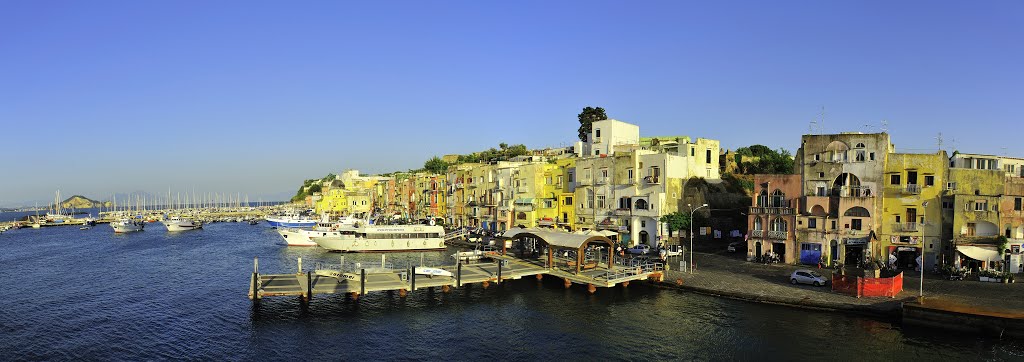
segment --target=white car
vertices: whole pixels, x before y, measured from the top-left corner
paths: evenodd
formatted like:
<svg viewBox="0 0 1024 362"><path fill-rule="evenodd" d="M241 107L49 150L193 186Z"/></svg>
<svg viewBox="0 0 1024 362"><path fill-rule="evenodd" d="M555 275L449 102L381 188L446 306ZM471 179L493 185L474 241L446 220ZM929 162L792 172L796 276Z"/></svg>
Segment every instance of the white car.
<svg viewBox="0 0 1024 362"><path fill-rule="evenodd" d="M738 242L733 242L727 245L727 252L734 253L732 252L737 252L738 248L740 247L740 243Z"/></svg>
<svg viewBox="0 0 1024 362"><path fill-rule="evenodd" d="M805 284L810 284L816 286L823 286L828 283L828 279L821 275L816 272L810 270L804 269L794 271L791 275L790 280L791 284L796 284L800 283Z"/></svg>

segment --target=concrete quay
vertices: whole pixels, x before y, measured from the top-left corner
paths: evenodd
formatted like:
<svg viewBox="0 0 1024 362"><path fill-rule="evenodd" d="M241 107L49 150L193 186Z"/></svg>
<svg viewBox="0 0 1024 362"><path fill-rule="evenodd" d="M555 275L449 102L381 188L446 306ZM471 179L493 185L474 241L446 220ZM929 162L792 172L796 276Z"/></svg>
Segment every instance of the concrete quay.
<svg viewBox="0 0 1024 362"><path fill-rule="evenodd" d="M921 282L920 275L912 272L904 274L904 290L894 298L879 297L865 298L834 292L830 288L788 284L790 274L797 269L816 269L808 266L751 263L729 255L706 253L695 253L696 267L693 273L680 270L667 271L663 282L654 282L657 286L740 300L846 313L892 320L908 325L917 325L998 336L1024 337L1024 284L984 283L970 280L952 281L926 274L924 281L924 298L918 298ZM674 267L680 263L673 257L668 264ZM821 269L821 274L830 275L831 269Z"/></svg>

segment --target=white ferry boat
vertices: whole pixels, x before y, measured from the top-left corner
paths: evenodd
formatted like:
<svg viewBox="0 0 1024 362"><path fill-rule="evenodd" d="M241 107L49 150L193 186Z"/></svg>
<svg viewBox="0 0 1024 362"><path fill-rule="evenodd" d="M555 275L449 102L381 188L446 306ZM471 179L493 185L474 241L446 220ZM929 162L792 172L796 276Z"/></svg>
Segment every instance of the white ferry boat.
<svg viewBox="0 0 1024 362"><path fill-rule="evenodd" d="M317 222L317 220L307 217L294 214L289 215L279 216L269 216L265 219L271 227L290 227L294 228L313 227Z"/></svg>
<svg viewBox="0 0 1024 362"><path fill-rule="evenodd" d="M202 222L196 221L186 218L182 218L179 216L172 216L160 222L166 227L169 232L183 231L190 230L201 229L203 226Z"/></svg>
<svg viewBox="0 0 1024 362"><path fill-rule="evenodd" d="M314 237L340 237L343 233L353 234L355 229L356 220L344 218L334 223L324 222L319 222L311 229L281 227L277 228L277 232L282 236L288 246L315 246L318 244L311 240Z"/></svg>
<svg viewBox="0 0 1024 362"><path fill-rule="evenodd" d="M352 252L410 251L415 250L434 250L445 249L444 237L444 229L440 226L414 225L367 225L359 223L354 229L339 230L339 235L315 236L311 239L318 245L329 251Z"/></svg>
<svg viewBox="0 0 1024 362"><path fill-rule="evenodd" d="M116 221L111 222L110 224L113 229L115 233L124 233L142 231L145 224L143 220L127 218L123 218Z"/></svg>

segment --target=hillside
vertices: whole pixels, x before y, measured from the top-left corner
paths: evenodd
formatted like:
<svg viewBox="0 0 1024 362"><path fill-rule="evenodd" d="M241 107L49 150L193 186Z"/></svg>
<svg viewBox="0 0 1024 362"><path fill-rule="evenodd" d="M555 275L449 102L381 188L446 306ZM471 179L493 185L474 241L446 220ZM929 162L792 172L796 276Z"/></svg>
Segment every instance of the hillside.
<svg viewBox="0 0 1024 362"><path fill-rule="evenodd" d="M110 207L112 203L108 202L104 202L96 201L80 195L74 195L65 200L61 202L60 207L66 209L84 209L106 207Z"/></svg>

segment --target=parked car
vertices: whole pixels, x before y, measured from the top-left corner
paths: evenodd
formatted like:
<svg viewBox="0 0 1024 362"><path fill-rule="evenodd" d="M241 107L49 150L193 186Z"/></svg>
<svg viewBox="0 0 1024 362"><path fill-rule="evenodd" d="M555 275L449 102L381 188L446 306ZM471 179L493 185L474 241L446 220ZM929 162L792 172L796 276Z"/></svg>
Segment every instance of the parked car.
<svg viewBox="0 0 1024 362"><path fill-rule="evenodd" d="M676 256L680 256L684 252L685 248L679 245L669 245L662 248L659 253L663 259L670 257Z"/></svg>
<svg viewBox="0 0 1024 362"><path fill-rule="evenodd" d="M828 280L827 278L811 270L802 269L794 271L791 275L790 280L791 284L796 284L800 283L805 284L810 284L816 286L823 286L827 284Z"/></svg>
<svg viewBox="0 0 1024 362"><path fill-rule="evenodd" d="M727 245L727 252L734 253L732 252L737 252L740 247L741 247L741 243L739 242L733 242Z"/></svg>
<svg viewBox="0 0 1024 362"><path fill-rule="evenodd" d="M627 251L632 254L648 254L651 250L651 249L650 245L642 244L640 244L628 249Z"/></svg>

